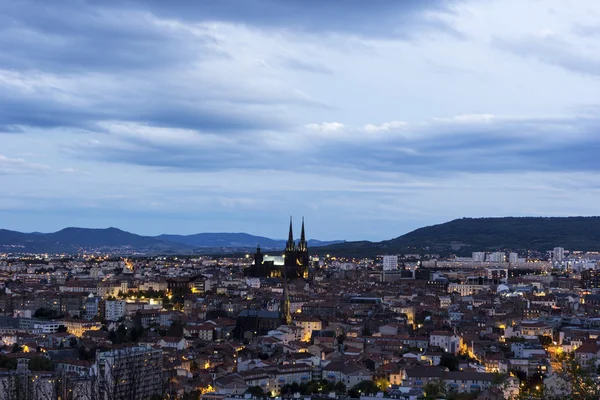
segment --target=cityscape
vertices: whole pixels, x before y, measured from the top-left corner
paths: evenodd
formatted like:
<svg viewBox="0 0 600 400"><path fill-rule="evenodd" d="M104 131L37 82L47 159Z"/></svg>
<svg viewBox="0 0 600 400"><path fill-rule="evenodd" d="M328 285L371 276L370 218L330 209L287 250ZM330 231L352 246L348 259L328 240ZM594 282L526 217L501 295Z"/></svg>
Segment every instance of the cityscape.
<svg viewBox="0 0 600 400"><path fill-rule="evenodd" d="M260 249L236 256L152 256L3 254L0 260L0 330L2 345L0 380L3 399L191 399L224 400L262 398L341 399L496 399L549 398L585 391L592 399L599 394L598 373L600 318L600 252L579 252L557 247L532 259L515 252L473 252L471 257L443 257L422 250L412 254L385 254L362 259L311 255L303 218L299 239L290 220L285 250L267 253Z"/></svg>
<svg viewBox="0 0 600 400"><path fill-rule="evenodd" d="M0 0L0 400L600 400L600 0Z"/></svg>

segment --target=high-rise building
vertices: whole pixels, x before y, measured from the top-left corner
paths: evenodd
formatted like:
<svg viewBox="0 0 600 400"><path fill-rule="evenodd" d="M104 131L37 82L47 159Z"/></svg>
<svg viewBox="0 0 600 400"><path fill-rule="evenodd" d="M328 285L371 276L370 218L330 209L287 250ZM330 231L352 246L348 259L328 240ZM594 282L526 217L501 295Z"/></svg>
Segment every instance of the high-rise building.
<svg viewBox="0 0 600 400"><path fill-rule="evenodd" d="M94 367L97 380L98 399L103 400L120 399L143 400L156 396L161 396L163 387L162 372L162 350L144 346L132 346L98 353Z"/></svg>
<svg viewBox="0 0 600 400"><path fill-rule="evenodd" d="M382 259L383 263L383 269L384 271L388 271L397 270L398 268L398 256L396 255L386 255L385 257L384 255Z"/></svg>
<svg viewBox="0 0 600 400"><path fill-rule="evenodd" d="M564 248L560 247L555 247L553 250L553 260L558 262L562 262L564 259L564 252L565 252Z"/></svg>
<svg viewBox="0 0 600 400"><path fill-rule="evenodd" d="M509 262L512 263L517 263L519 260L518 253L511 252L509 255Z"/></svg>
<svg viewBox="0 0 600 400"><path fill-rule="evenodd" d="M503 252L495 252L490 254L489 253L487 261L492 262L500 263L505 262L505 253Z"/></svg>
<svg viewBox="0 0 600 400"><path fill-rule="evenodd" d="M105 319L108 321L117 321L125 315L126 301L124 300L110 300L105 302Z"/></svg>
<svg viewBox="0 0 600 400"><path fill-rule="evenodd" d="M484 262L485 260L485 252L473 252L472 254L472 258L474 262Z"/></svg>
<svg viewBox="0 0 600 400"><path fill-rule="evenodd" d="M600 288L600 269L584 269L581 273L581 287L585 289L589 289Z"/></svg>

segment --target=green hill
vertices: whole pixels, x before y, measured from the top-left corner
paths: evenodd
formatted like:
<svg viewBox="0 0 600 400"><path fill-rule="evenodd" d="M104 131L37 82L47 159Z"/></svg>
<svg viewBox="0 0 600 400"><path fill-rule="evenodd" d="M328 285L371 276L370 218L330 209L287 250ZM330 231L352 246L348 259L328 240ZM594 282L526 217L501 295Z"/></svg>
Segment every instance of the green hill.
<svg viewBox="0 0 600 400"><path fill-rule="evenodd" d="M531 250L544 252L558 246L573 250L600 250L600 217L505 217L503 218L462 218L445 223L421 228L394 239L380 242L347 242L317 249L319 254L330 254L356 256L372 256L384 253L430 252L468 254L473 251L512 250Z"/></svg>

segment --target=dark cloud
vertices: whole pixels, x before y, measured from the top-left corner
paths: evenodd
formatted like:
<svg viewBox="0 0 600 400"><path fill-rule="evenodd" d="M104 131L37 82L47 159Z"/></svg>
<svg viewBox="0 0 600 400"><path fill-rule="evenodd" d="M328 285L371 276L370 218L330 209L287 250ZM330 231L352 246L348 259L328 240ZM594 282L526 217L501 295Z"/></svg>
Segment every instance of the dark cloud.
<svg viewBox="0 0 600 400"><path fill-rule="evenodd" d="M118 7L128 7L133 9L146 8L161 16L199 21L218 21L238 23L261 28L271 28L302 31L309 34L340 33L364 36L413 38L433 30L459 36L459 32L435 14L450 13L457 0L381 0L367 4L361 0L330 1L314 0L224 0L204 2L193 1L165 2L161 0L112 0L108 2Z"/></svg>
<svg viewBox="0 0 600 400"><path fill-rule="evenodd" d="M426 176L464 172L578 171L599 171L600 166L595 157L600 146L600 135L596 135L600 122L597 118L576 118L569 119L498 120L488 123L473 123L439 122L426 126L406 127L414 135L410 138L391 132L379 138L365 139L355 135L345 139L333 137L304 138L296 132L286 147L275 148L263 134L251 133L238 137L234 142L215 142L198 140L191 143L161 143L142 137L124 137L114 134L110 146L75 147L71 150L85 157L93 157L106 161L174 169L185 171L218 171L232 169L273 169L285 171L318 171L324 168L338 168L350 170L400 172ZM308 141L310 148L305 148Z"/></svg>
<svg viewBox="0 0 600 400"><path fill-rule="evenodd" d="M51 70L58 73L77 71L119 71L137 69L158 69L208 57L227 57L225 53L216 49L216 39L208 33L199 31L193 34L180 29L159 26L150 13L139 10L106 9L80 1L69 1L62 3L35 1L3 2L0 9L0 64L6 68L21 69Z"/></svg>

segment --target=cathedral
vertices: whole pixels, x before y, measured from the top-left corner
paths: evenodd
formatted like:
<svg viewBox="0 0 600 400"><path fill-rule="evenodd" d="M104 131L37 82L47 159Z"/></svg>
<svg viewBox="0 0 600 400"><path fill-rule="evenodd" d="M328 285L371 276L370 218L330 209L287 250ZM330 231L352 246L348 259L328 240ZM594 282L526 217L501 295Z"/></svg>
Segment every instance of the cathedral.
<svg viewBox="0 0 600 400"><path fill-rule="evenodd" d="M309 257L304 225L304 219L302 219L302 223L300 240L296 246L293 234L292 220L290 219L289 233L283 257L274 257L263 254L258 246L254 259L254 264L246 270L246 275L252 277L287 277L287 279L304 279L308 278L309 266Z"/></svg>

